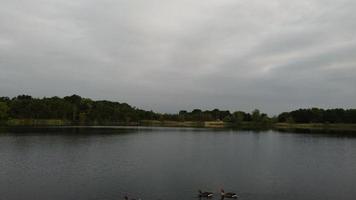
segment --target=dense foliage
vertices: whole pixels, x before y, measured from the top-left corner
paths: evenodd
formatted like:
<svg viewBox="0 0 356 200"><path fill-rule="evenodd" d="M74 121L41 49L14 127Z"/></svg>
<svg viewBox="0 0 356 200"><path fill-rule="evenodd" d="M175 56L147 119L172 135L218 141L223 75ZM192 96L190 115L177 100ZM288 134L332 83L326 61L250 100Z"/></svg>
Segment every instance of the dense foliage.
<svg viewBox="0 0 356 200"><path fill-rule="evenodd" d="M213 121L220 120L226 122L231 122L235 123L244 122L267 122L270 120L267 115L267 114L262 113L262 115L258 109L254 110L251 114L242 111L238 111L231 113L227 110L223 111L216 109L209 111L210 110L203 111L199 109L196 109L191 112L184 111L184 110L179 112L178 115L172 115L177 118L174 120L183 121Z"/></svg>
<svg viewBox="0 0 356 200"><path fill-rule="evenodd" d="M259 112L258 110L254 110L251 114L240 111L232 113L229 111L221 111L217 109L209 111L204 111L197 109L190 112L186 111L181 111L177 114L161 114L150 111L141 110L124 103L113 102L109 101L95 101L87 98L83 98L77 95L67 96L63 98L58 97L44 98L36 98L26 95L21 95L11 99L7 97L0 97L0 120L9 119L59 119L74 122L102 123L111 122L137 122L143 120L162 120L185 121L213 121L218 120L237 123L243 121L266 122L269 120L267 115Z"/></svg>
<svg viewBox="0 0 356 200"><path fill-rule="evenodd" d="M87 98L83 98L77 95L67 96L63 98L58 97L42 98L36 98L26 95L22 95L12 98L0 97L0 120L15 119L58 119L71 122L88 123L134 122L138 122L144 120L156 120L187 121L221 121L235 123L247 122L262 123L280 122L297 123L356 123L356 109L330 109L326 110L317 108L295 110L295 111L281 113L277 118L270 118L266 113L261 113L257 109L250 113L238 111L232 113L226 110L220 110L216 109L203 111L199 109L195 109L190 112L183 110L176 114L162 114L151 111L147 111L133 107L125 103L121 103L101 100L95 101Z"/></svg>
<svg viewBox="0 0 356 200"><path fill-rule="evenodd" d="M301 109L290 112L286 112L282 113L278 116L278 121L280 122L297 123L356 123L356 109L327 109L327 110L316 108L313 108L309 109Z"/></svg>
<svg viewBox="0 0 356 200"><path fill-rule="evenodd" d="M0 98L0 117L4 118L19 119L60 119L75 122L119 122L117 121L125 122L136 121L142 119L159 119L159 115L151 111L146 111L132 107L125 103L121 103L106 101L95 101L75 95L69 96L62 98L57 97L45 98L40 99L25 95L21 95L11 99L6 97Z"/></svg>

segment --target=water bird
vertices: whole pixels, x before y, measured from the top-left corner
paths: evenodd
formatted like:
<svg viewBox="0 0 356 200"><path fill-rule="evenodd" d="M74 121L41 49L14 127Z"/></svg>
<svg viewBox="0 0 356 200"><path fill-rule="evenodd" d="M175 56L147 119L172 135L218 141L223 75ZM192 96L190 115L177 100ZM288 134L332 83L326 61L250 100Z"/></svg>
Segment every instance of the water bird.
<svg viewBox="0 0 356 200"><path fill-rule="evenodd" d="M213 193L211 192L202 192L201 190L197 191L199 192L199 197L204 197L209 198L213 197Z"/></svg>
<svg viewBox="0 0 356 200"><path fill-rule="evenodd" d="M124 197L124 200L129 200L128 196L126 194ZM131 198L131 200L136 200L135 198ZM140 198L138 200L142 200Z"/></svg>
<svg viewBox="0 0 356 200"><path fill-rule="evenodd" d="M224 198L236 198L234 199L238 198L237 194L236 193L232 193L232 192L225 193L224 189L221 189L221 196Z"/></svg>

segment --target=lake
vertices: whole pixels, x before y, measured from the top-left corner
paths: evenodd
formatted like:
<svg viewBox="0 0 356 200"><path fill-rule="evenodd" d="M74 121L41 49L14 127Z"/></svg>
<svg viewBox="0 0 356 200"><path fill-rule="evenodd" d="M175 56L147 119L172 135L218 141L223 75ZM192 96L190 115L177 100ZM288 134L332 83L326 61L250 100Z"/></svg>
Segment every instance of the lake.
<svg viewBox="0 0 356 200"><path fill-rule="evenodd" d="M3 128L0 132L0 200L118 200L127 195L131 198L140 198L144 200L168 200L197 199L198 189L218 193L220 188L238 193L241 200L284 200L301 199L306 200L355 199L356 193L356 134L336 134L302 133L267 131L250 131L183 128L115 127L65 127L61 128ZM220 199L218 194L213 199Z"/></svg>

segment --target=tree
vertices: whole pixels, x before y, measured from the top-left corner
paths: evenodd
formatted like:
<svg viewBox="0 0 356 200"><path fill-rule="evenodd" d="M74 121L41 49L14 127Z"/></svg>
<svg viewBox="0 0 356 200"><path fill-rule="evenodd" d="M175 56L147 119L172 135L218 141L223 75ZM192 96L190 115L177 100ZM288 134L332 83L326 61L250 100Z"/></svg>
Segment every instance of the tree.
<svg viewBox="0 0 356 200"><path fill-rule="evenodd" d="M316 123L324 122L323 121L324 110L317 108L313 108L312 107L311 112L312 117L311 122Z"/></svg>
<svg viewBox="0 0 356 200"><path fill-rule="evenodd" d="M0 102L0 120L6 120L8 118L8 114L9 108L5 102Z"/></svg>
<svg viewBox="0 0 356 200"><path fill-rule="evenodd" d="M259 110L258 109L254 109L256 110L252 111L252 121L255 122L259 122L261 118L261 115Z"/></svg>
<svg viewBox="0 0 356 200"><path fill-rule="evenodd" d="M178 112L180 113L178 115L179 121L185 121L186 119L187 111L186 110L182 110Z"/></svg>
<svg viewBox="0 0 356 200"><path fill-rule="evenodd" d="M192 116L195 121L202 121L202 110L198 109L194 109L192 112Z"/></svg>
<svg viewBox="0 0 356 200"><path fill-rule="evenodd" d="M287 122L288 119L292 117L291 116L290 113L286 112L284 112L278 115L278 122Z"/></svg>
<svg viewBox="0 0 356 200"><path fill-rule="evenodd" d="M229 115L228 115L224 117L223 120L225 122L232 122L232 117Z"/></svg>
<svg viewBox="0 0 356 200"><path fill-rule="evenodd" d="M9 118L14 119L58 119L75 122L96 123L129 122L137 122L141 120L152 120L197 121L205 121L222 120L228 122L239 123L243 121L248 122L253 122L261 124L268 123L272 123L277 121L277 119L272 118L256 109L251 113L247 113L240 111L235 112L231 114L228 110L222 110L216 109L203 111L199 109L195 109L191 112L182 110L177 114L162 114L149 111L141 110L126 103L113 102L109 101L96 101L75 95L69 96L62 98L58 97L42 98L34 98L28 95L20 95L14 98L0 97L0 120L5 120ZM310 108L308 109L300 109L289 112L281 113L278 117L278 122L297 123L356 123L356 109L341 109L343 108L331 109Z"/></svg>
<svg viewBox="0 0 356 200"><path fill-rule="evenodd" d="M245 113L241 111L237 111L233 113L233 121L236 123L241 123L244 119L244 117Z"/></svg>

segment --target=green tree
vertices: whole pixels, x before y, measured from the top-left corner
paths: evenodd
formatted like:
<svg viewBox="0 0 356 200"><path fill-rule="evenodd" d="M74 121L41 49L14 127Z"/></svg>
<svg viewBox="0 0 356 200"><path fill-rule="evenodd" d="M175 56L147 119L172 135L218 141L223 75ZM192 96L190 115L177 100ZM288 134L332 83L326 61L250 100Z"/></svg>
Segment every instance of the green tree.
<svg viewBox="0 0 356 200"><path fill-rule="evenodd" d="M261 115L259 110L258 109L254 109L256 110L252 111L252 121L255 122L260 122L261 119Z"/></svg>
<svg viewBox="0 0 356 200"><path fill-rule="evenodd" d="M0 120L6 120L8 118L8 114L9 108L6 103L2 102L0 102Z"/></svg>
<svg viewBox="0 0 356 200"><path fill-rule="evenodd" d="M178 115L179 121L185 121L186 119L186 117L188 113L186 110L182 110L178 112L180 113Z"/></svg>
<svg viewBox="0 0 356 200"><path fill-rule="evenodd" d="M241 123L244 119L244 117L245 113L241 111L237 111L233 113L233 119L235 123Z"/></svg>
<svg viewBox="0 0 356 200"><path fill-rule="evenodd" d="M229 115L228 115L224 117L223 120L225 122L232 122L232 117Z"/></svg>

